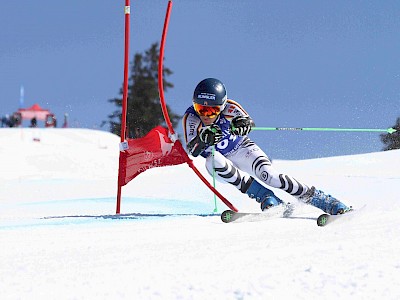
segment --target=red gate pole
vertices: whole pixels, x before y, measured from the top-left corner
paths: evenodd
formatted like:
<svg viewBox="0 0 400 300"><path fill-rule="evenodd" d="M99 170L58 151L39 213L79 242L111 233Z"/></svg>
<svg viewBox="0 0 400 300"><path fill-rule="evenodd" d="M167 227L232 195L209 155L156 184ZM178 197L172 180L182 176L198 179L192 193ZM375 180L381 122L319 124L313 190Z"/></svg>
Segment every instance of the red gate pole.
<svg viewBox="0 0 400 300"><path fill-rule="evenodd" d="M176 138L174 130L167 111L166 103L164 95L163 82L163 64L165 43L168 27L172 2L173 1L169 0L163 29L162 37L160 45L160 49L158 69L158 85L163 115L169 130L171 136L171 140L176 143L180 143L180 141ZM219 197L221 201L225 204L231 209L237 212L238 210L205 179L200 172L194 165L192 160L188 156L188 161L187 163L189 166L203 182L213 193Z"/></svg>
<svg viewBox="0 0 400 300"><path fill-rule="evenodd" d="M120 136L121 140L121 143L125 142L126 136L126 122L127 108L128 88L128 84L129 76L128 78L129 68L129 47L130 25L130 0L125 0L125 5L124 9L125 17L125 36L124 59L124 71L123 94L122 108L121 123L121 132ZM116 214L120 214L120 208L121 198L122 186L120 182L121 166L121 148L120 151L119 165L118 178L117 203L116 210Z"/></svg>

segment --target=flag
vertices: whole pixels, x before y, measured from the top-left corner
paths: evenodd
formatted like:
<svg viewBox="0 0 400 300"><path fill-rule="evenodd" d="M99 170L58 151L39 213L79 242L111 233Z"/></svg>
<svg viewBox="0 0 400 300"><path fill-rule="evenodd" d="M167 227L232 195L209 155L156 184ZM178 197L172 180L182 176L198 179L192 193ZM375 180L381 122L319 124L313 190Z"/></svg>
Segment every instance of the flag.
<svg viewBox="0 0 400 300"><path fill-rule="evenodd" d="M147 135L142 138L132 139L128 140L128 146L126 150L121 151L119 163L119 183L122 187L141 173L151 168L158 167L176 165L191 161L178 139L174 142L168 137L168 129L161 126L157 126L150 131Z"/></svg>

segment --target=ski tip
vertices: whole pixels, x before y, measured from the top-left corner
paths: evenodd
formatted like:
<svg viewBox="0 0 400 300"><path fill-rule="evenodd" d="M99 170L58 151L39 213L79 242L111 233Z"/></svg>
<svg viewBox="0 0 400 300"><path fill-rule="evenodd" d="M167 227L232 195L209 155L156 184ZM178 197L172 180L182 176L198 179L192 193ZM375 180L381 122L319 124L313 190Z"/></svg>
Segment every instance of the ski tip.
<svg viewBox="0 0 400 300"><path fill-rule="evenodd" d="M330 215L328 214L324 214L320 215L317 219L317 225L320 226L325 226L327 223Z"/></svg>
<svg viewBox="0 0 400 300"><path fill-rule="evenodd" d="M221 214L221 218L222 222L227 223L231 222L233 217L235 213L233 210L226 210Z"/></svg>

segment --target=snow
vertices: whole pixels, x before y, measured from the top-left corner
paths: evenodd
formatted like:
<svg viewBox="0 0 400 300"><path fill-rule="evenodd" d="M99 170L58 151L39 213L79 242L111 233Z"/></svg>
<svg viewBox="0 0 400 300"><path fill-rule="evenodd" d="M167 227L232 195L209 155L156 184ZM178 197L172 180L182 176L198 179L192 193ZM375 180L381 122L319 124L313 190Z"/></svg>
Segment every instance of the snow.
<svg viewBox="0 0 400 300"><path fill-rule="evenodd" d="M213 214L214 197L187 165L150 169L122 188L123 196L120 218L115 215L119 138L107 132L82 129L46 129L10 128L0 130L0 299L320 299L350 298L355 299L400 299L400 288L398 282L400 275L400 203L396 193L400 183L400 150L298 161L273 161L276 168L341 199L346 203L360 209L357 214L324 227L317 227L316 219L320 213L318 209L298 203L289 196L277 190L281 197L298 205L291 219L278 219L256 222L225 224L220 221L219 216L198 216L194 214ZM233 187L217 183L217 187L239 210L258 211L257 203L238 193ZM162 214L193 214L184 216L140 217L135 213ZM208 179L202 159L195 159L195 164ZM217 200L218 214L226 208Z"/></svg>

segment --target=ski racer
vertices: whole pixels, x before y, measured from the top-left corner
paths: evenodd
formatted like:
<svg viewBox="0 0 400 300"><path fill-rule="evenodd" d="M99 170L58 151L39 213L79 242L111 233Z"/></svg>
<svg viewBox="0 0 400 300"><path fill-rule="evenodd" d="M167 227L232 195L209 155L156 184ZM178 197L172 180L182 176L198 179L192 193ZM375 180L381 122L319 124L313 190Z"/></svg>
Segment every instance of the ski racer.
<svg viewBox="0 0 400 300"><path fill-rule="evenodd" d="M281 189L305 203L318 208L332 215L346 213L350 208L335 198L312 186L310 187L288 175L281 173L274 169L269 158L248 136L255 123L239 103L227 98L226 88L220 80L213 78L207 78L198 83L193 94L193 105L188 108L183 117L183 126L188 153L195 157L200 155L206 159L206 170L213 175L213 167L218 180L232 184L241 192L246 194L260 203L262 211L283 203L268 187ZM215 150L213 159L212 153L213 146Z"/></svg>

